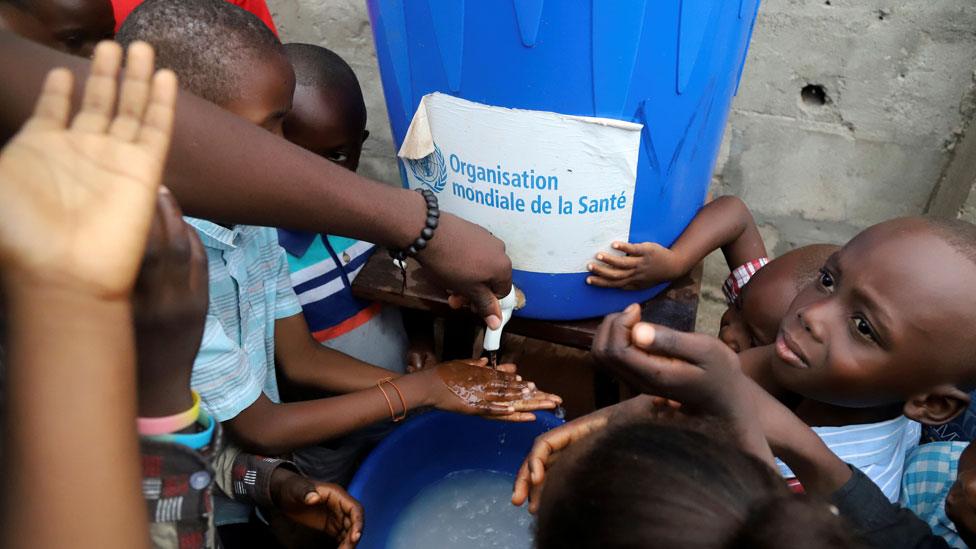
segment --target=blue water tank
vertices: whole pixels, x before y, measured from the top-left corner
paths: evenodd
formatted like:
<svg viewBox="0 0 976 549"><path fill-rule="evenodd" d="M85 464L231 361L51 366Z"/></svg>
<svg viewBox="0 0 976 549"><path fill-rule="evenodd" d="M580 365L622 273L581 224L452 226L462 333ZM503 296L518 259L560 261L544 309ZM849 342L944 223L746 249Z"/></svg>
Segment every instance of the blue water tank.
<svg viewBox="0 0 976 549"><path fill-rule="evenodd" d="M629 238L631 242L653 241L670 247L704 202L731 102L741 74L760 0L367 0L391 126L398 148L422 97L435 91L487 105L615 119L642 124ZM596 289L585 284L586 272L556 274L514 270L514 281L526 295L526 307L515 314L540 319L576 319L602 315L654 296L664 286L638 291ZM407 185L403 162L400 170Z"/></svg>

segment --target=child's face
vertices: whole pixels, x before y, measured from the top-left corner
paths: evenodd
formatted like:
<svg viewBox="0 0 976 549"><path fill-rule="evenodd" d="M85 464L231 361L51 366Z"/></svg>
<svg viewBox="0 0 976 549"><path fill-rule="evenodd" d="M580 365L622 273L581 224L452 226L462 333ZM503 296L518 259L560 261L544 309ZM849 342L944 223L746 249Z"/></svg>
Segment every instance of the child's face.
<svg viewBox="0 0 976 549"><path fill-rule="evenodd" d="M829 258L819 277L800 291L783 320L776 341L772 373L785 389L815 400L846 407L870 407L900 402L941 384L962 382L972 349L972 330L976 322L976 293L971 290L976 277L976 266L934 233L923 220L909 218L886 222L867 229Z"/></svg>
<svg viewBox="0 0 976 549"><path fill-rule="evenodd" d="M114 37L115 19L110 0L40 0L31 3L28 10L24 11L13 9L4 10L2 20L11 30L20 35L73 55L91 57L96 44L103 40L110 40Z"/></svg>
<svg viewBox="0 0 976 549"><path fill-rule="evenodd" d="M282 127L285 117L291 108L295 81L294 73L290 63L284 55L280 54L256 61L247 72L241 83L241 92L239 96L221 105L225 109L277 135L283 135Z"/></svg>
<svg viewBox="0 0 976 549"><path fill-rule="evenodd" d="M285 118L284 135L291 142L352 171L357 171L364 140L368 137L368 133L364 128L365 117L363 111L364 107L352 98L342 96L351 94L334 93L315 86L299 86L296 90L292 112Z"/></svg>
<svg viewBox="0 0 976 549"><path fill-rule="evenodd" d="M976 445L971 443L964 451L960 457L957 478L950 490L945 503L946 514L953 521L960 536L968 546L973 547L976 542Z"/></svg>
<svg viewBox="0 0 976 549"><path fill-rule="evenodd" d="M775 259L757 272L741 291L738 301L727 309L721 320L719 338L737 353L755 347L770 345L775 342L779 328L800 288L815 277L819 268L830 255L840 248L836 245L816 244L795 249Z"/></svg>

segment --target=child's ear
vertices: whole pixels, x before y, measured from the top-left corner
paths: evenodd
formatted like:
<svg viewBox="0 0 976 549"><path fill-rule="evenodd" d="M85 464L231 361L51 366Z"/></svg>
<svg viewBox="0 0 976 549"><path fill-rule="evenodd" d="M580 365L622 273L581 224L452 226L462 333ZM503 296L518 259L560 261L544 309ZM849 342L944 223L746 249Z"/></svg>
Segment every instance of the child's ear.
<svg viewBox="0 0 976 549"><path fill-rule="evenodd" d="M953 385L946 384L938 386L926 393L916 395L908 399L904 406L904 414L911 419L927 425L939 425L949 422L966 410L970 402L970 395Z"/></svg>
<svg viewBox="0 0 976 549"><path fill-rule="evenodd" d="M367 130L364 130L362 136L362 142L364 143L368 138L370 134L371 133Z"/></svg>

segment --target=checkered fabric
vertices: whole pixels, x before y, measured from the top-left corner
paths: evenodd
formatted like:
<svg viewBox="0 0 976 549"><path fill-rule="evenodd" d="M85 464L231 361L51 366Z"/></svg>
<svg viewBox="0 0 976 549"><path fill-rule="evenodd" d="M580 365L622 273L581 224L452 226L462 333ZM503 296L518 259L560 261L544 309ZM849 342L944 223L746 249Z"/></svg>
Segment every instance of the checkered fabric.
<svg viewBox="0 0 976 549"><path fill-rule="evenodd" d="M142 488L150 524L150 534L154 547L158 549L213 549L217 547L213 524L213 509L211 493L214 477L210 462L214 453L219 453L220 430L218 424L212 444L198 452L178 443L152 440L145 438L140 439L143 477Z"/></svg>
<svg viewBox="0 0 976 549"><path fill-rule="evenodd" d="M769 263L768 257L761 257L750 261L732 270L729 276L724 283L722 289L729 305L733 305L736 301L741 291L753 276L763 267Z"/></svg>
<svg viewBox="0 0 976 549"><path fill-rule="evenodd" d="M942 537L952 547L966 549L966 545L957 534L955 524L946 516L945 505L946 498L956 478L959 458L968 443L962 442L937 442L921 445L909 454L902 482L900 504L913 512L930 526L933 533Z"/></svg>

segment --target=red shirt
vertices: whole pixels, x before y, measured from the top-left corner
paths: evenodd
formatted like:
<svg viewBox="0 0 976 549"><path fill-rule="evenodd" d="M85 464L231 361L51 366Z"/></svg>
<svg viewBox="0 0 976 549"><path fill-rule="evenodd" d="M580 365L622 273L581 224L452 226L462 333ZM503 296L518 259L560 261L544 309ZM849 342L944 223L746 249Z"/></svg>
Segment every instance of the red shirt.
<svg viewBox="0 0 976 549"><path fill-rule="evenodd" d="M226 0L252 13L264 22L276 35L278 34L265 0ZM115 16L117 31L130 12L144 0L112 0Z"/></svg>

